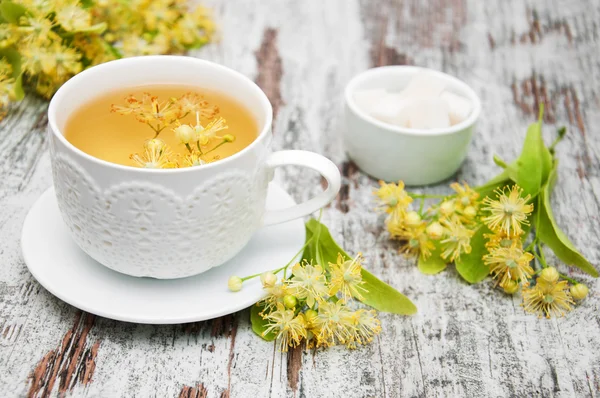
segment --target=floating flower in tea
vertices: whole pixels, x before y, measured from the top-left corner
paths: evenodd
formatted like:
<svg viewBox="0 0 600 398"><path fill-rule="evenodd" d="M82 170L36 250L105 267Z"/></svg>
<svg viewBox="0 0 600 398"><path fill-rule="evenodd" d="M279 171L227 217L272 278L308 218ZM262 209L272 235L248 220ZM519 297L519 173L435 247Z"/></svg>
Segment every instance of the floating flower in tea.
<svg viewBox="0 0 600 398"><path fill-rule="evenodd" d="M145 153L141 155L132 154L131 158L138 166L146 168L172 168L201 166L219 158L209 159L208 155L223 145L235 141L235 136L228 134L221 136L218 132L229 129L225 119L221 117L215 117L219 111L218 107L211 105L198 94L187 93L177 98L172 98L162 101L149 93L144 93L140 101L133 95L126 96L124 105L111 104L111 111L123 115L133 115L138 121L147 125L154 131L154 141L165 128L176 124L171 130L179 142L186 147L189 153L179 162L164 142L160 154L150 151L145 144ZM183 118L194 112L196 120L195 125L182 123ZM200 118L213 118L203 126ZM209 149L210 144L215 146Z"/></svg>

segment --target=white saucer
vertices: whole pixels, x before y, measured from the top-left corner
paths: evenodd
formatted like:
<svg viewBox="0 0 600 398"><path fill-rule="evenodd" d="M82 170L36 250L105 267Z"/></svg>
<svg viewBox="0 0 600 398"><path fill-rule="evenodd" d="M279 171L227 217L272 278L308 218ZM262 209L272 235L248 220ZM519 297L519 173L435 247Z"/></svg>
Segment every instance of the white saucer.
<svg viewBox="0 0 600 398"><path fill-rule="evenodd" d="M104 317L122 321L153 324L172 324L206 320L235 312L250 306L264 296L259 278L244 282L243 289L235 293L228 291L227 284L230 275L246 276L281 267L291 260L305 243L305 228L301 219L278 225L261 228L246 247L232 260L203 274L186 278L171 280L131 277L108 269L85 254L72 240L59 212L53 187L43 193L28 213L23 226L21 241L24 260L33 276L51 293L62 300L80 309ZM278 186L270 184L267 199L267 209L285 208L294 205L294 200Z"/></svg>

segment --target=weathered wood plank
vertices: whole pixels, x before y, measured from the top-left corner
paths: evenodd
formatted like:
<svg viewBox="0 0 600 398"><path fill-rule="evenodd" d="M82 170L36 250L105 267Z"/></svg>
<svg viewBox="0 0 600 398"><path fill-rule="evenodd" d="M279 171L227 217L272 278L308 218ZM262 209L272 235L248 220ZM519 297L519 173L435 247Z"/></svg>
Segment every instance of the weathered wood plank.
<svg viewBox="0 0 600 398"><path fill-rule="evenodd" d="M0 396L76 396L271 397L556 396L600 396L600 283L574 270L567 270L590 285L592 295L567 318L546 321L522 313L518 296L511 300L486 282L470 287L451 268L436 276L422 276L412 261L400 256L382 229L383 217L374 213L371 192L377 182L361 173L344 155L342 105L344 84L355 74L373 65L416 64L444 70L467 81L483 99L483 114L466 163L455 177L476 185L496 173L492 153L511 160L519 151L527 124L534 120L540 103L546 106L544 137L549 142L557 126L566 125L570 133L558 149L561 165L553 202L558 222L593 264L600 266L600 151L599 36L600 4L594 0L541 2L433 0L428 2L384 0L281 1L248 0L233 2L209 0L222 30L221 41L194 54L230 66L257 81L275 105L274 148L309 149L326 155L339 165L344 177L342 190L336 201L324 211L323 221L349 252L364 252L369 269L407 294L418 305L419 313L411 318L382 314L383 333L372 345L353 351L337 348L315 353L296 350L284 356L251 333L247 311L207 322L168 326L133 325L84 314L48 294L27 272L20 253L19 234L27 210L52 181L45 147L45 102L35 98L25 99L0 126ZM304 200L321 190L319 176L289 168L275 177L297 200ZM440 185L422 189L428 192L448 192Z"/></svg>

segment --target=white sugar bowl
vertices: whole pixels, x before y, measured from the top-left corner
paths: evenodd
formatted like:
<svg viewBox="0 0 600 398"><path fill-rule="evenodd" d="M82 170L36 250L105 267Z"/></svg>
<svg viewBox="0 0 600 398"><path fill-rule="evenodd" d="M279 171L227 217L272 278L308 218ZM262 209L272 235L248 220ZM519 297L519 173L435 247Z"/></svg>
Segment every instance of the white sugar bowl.
<svg viewBox="0 0 600 398"><path fill-rule="evenodd" d="M408 185L424 185L436 183L448 178L456 172L464 160L481 110L481 103L477 95L468 85L456 78L441 72L413 66L387 66L368 70L355 76L347 85L345 91L345 120L344 139L347 153L360 169L373 177L386 181L395 181L402 180ZM410 102L413 97L419 97L419 90L406 88L417 75L425 74L438 84L442 84L446 95L469 104L470 108L462 120L445 127L429 128L409 128L382 121L357 103L356 93L369 91L404 92L402 100ZM436 115L421 112L425 124Z"/></svg>

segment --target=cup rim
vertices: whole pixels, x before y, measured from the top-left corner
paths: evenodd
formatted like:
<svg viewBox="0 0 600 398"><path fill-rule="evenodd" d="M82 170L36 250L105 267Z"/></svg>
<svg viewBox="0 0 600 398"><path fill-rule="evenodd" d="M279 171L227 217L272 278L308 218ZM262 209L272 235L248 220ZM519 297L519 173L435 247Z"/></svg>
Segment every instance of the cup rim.
<svg viewBox="0 0 600 398"><path fill-rule="evenodd" d="M347 84L345 90L345 100L347 105L355 114L366 122L386 130L402 135L418 136L422 137L433 136L442 136L457 133L475 124L481 112L481 102L478 96L472 88L460 79L446 73L432 69L423 67L403 65L392 65L372 68L362 72L353 77ZM393 70L401 70L408 75L423 71L434 74L461 87L466 96L473 102L473 110L467 119L453 126L444 128L424 129L415 129L397 126L387 123L381 121L368 114L358 107L354 101L353 94L356 90L356 86L366 80L376 75L392 71Z"/></svg>
<svg viewBox="0 0 600 398"><path fill-rule="evenodd" d="M187 56L163 55L149 55L124 58L111 61L97 65L83 71L71 78L60 87L51 99L48 110L48 124L52 134L71 151L91 162L101 166L129 172L157 174L169 174L188 173L223 166L237 159L253 149L270 132L273 116L272 106L266 95L256 83L241 73L223 65L214 62ZM223 159L197 167L188 167L164 169L141 168L113 163L90 155L76 147L67 140L57 125L56 116L58 104L62 99L68 89L84 83L86 79L91 78L102 69L113 69L116 74L120 68L133 68L140 63L146 63L166 59L175 62L187 62L196 66L201 65L208 66L223 73L240 78L248 84L257 93L264 111L265 122L256 138L250 144L234 154Z"/></svg>

